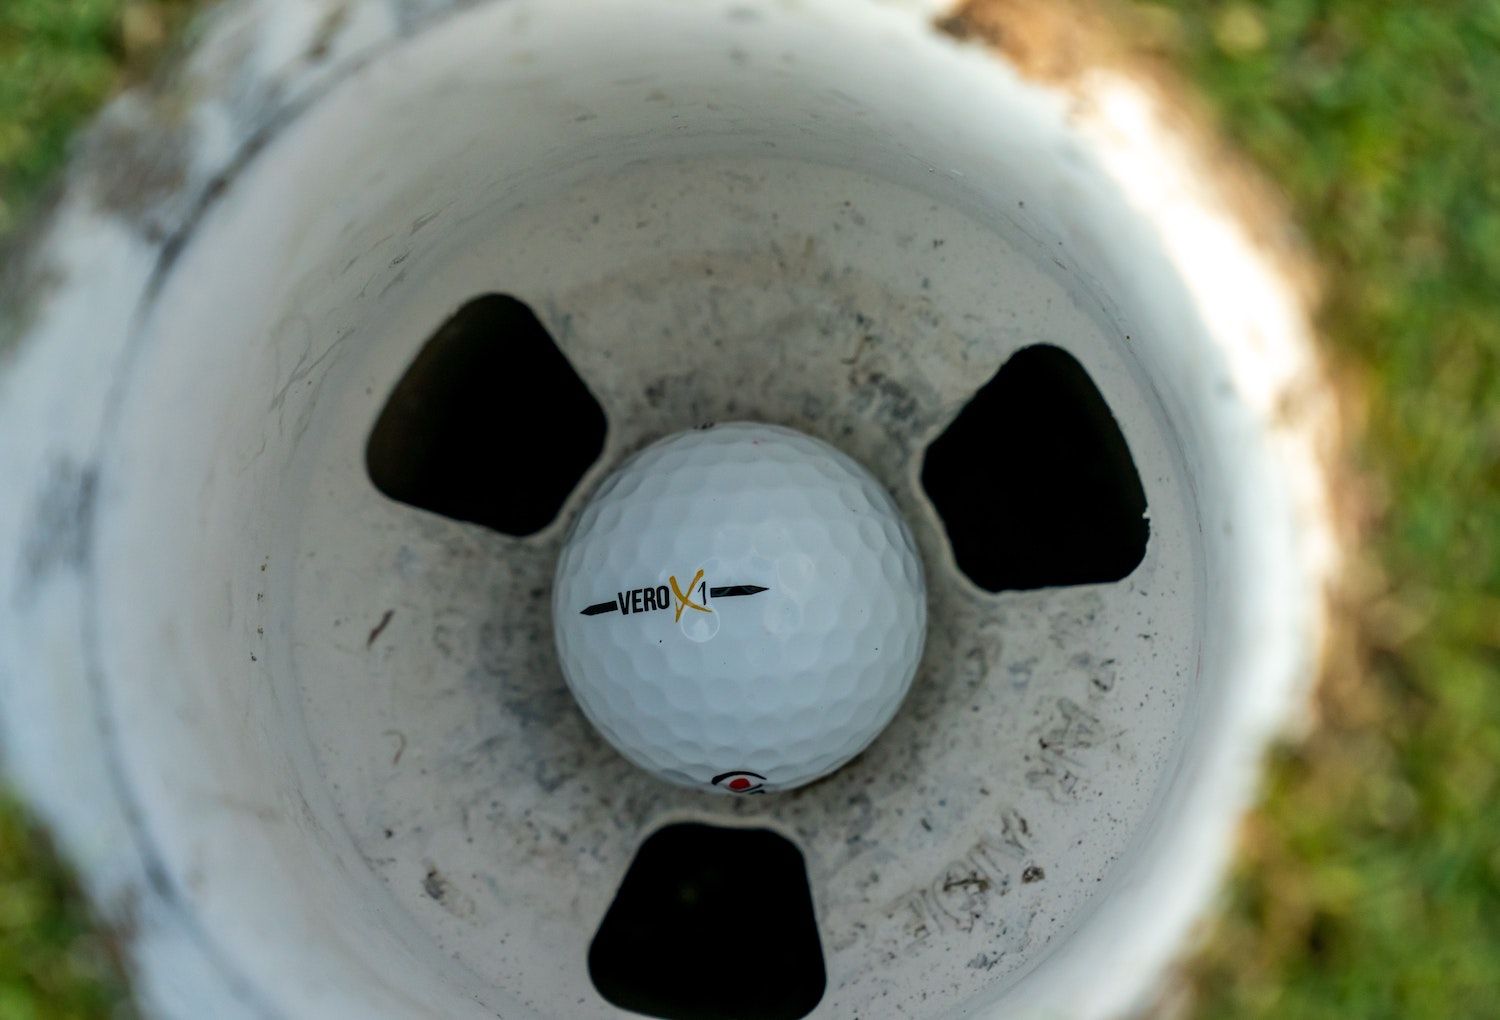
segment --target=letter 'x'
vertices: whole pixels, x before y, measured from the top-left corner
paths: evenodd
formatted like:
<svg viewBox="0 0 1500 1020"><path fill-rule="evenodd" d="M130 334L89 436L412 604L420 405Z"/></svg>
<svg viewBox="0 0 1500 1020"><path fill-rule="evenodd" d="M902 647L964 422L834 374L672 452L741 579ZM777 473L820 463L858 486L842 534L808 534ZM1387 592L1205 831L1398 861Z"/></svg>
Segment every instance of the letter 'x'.
<svg viewBox="0 0 1500 1020"><path fill-rule="evenodd" d="M701 612L712 613L710 609L691 600L690 595L704 575L704 570L699 568L687 588L687 595L679 587L675 575L669 575L670 586L673 594L678 602L673 622L679 622L683 612L687 607Z"/></svg>

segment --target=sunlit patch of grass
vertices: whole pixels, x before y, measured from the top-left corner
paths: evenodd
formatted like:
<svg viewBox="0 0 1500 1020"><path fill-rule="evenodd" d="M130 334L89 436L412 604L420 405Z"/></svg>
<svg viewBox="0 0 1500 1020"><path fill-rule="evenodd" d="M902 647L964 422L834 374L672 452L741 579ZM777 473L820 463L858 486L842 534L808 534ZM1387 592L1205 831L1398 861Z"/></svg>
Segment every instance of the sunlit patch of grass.
<svg viewBox="0 0 1500 1020"><path fill-rule="evenodd" d="M191 0L3 0L0 4L0 236L15 228L18 216L61 166L76 130L125 79L149 66L194 5Z"/></svg>
<svg viewBox="0 0 1500 1020"><path fill-rule="evenodd" d="M1361 378L1368 425L1357 454L1375 485L1377 526L1368 548L1354 626L1363 654L1335 663L1320 696L1322 723L1308 741L1277 756L1214 940L1195 966L1202 1016L1492 1017L1500 984L1500 300L1500 4L1492 0L1344 3L1286 0L1261 4L1179 0L1152 4L1153 18L1170 17L1172 54L1216 106L1225 132L1285 190L1326 274L1329 290L1320 325L1336 358Z"/></svg>

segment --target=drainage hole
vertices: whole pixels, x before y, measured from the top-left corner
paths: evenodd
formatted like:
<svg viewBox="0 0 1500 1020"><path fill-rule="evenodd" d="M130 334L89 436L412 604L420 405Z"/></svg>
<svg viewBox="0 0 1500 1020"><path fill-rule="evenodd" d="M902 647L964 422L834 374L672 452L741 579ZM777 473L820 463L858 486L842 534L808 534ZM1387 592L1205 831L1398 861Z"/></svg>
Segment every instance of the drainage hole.
<svg viewBox="0 0 1500 1020"><path fill-rule="evenodd" d="M699 824L675 824L656 831L642 844L592 942L588 961L590 977L599 993L614 1006L667 1020L798 1020L811 1012L822 998L826 983L824 964L802 852L788 839L764 829L728 829Z"/></svg>
<svg viewBox="0 0 1500 1020"><path fill-rule="evenodd" d="M547 527L602 450L607 426L603 409L529 307L511 296L487 295L469 301L428 339L392 392L373 429L366 448L366 468L375 487L389 498L453 519L477 523L508 535L525 536Z"/></svg>
<svg viewBox="0 0 1500 1020"><path fill-rule="evenodd" d="M926 452L920 480L943 522L958 566L973 583L991 592L1118 581L1130 574L1144 558L1150 529L1143 486L1123 435L1104 400L1080 363L1063 349L1049 345L1037 345L1018 350L978 392Z"/></svg>

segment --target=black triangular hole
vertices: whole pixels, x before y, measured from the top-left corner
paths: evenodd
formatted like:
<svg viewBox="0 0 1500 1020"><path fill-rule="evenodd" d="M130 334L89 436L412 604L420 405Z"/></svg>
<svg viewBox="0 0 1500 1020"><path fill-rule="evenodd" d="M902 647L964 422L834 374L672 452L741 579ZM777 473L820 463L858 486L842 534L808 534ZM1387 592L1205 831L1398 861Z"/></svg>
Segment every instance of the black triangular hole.
<svg viewBox="0 0 1500 1020"><path fill-rule="evenodd" d="M801 851L785 838L769 830L721 828L699 824L675 824L657 831L643 843L592 943L588 960L590 976L601 995L617 1007L669 1020L799 1020L814 1009L823 996L827 978Z"/></svg>
<svg viewBox="0 0 1500 1020"><path fill-rule="evenodd" d="M369 438L365 459L372 483L388 497L451 518L473 522L520 537L536 532L554 520L569 494L602 451L606 428L604 412L532 311L512 296L487 295L468 302L428 340L394 389Z"/></svg>
<svg viewBox="0 0 1500 1020"><path fill-rule="evenodd" d="M1116 581L1130 574L1144 558L1149 532L1144 491L1124 437L1103 398L1078 360L1058 347L1038 344L1015 353L926 451L921 482L944 523L958 566L975 584L991 592Z"/></svg>

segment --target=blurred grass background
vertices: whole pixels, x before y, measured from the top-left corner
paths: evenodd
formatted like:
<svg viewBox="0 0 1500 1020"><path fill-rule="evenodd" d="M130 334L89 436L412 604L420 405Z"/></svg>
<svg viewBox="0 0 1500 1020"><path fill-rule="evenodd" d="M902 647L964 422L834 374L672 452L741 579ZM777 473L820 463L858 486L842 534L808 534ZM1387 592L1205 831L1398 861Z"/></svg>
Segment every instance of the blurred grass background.
<svg viewBox="0 0 1500 1020"><path fill-rule="evenodd" d="M1278 753L1213 941L1197 963L1198 1011L1204 1016L1500 1017L1500 1L1480 0L1325 2L1277 0L1266 4L1182 2L1169 6L1168 50L1217 107L1225 132L1286 191L1330 285L1320 324L1337 361L1364 393L1360 461L1372 484L1373 539L1351 582L1360 660L1333 663L1320 693L1321 724L1308 741Z"/></svg>
<svg viewBox="0 0 1500 1020"><path fill-rule="evenodd" d="M1376 526L1351 583L1356 653L1334 664L1319 696L1321 722L1308 740L1277 752L1212 936L1189 968L1191 1014L1204 1017L1500 1017L1500 0L1270 0L1264 3L1169 0L1128 4L1145 40L1202 90L1229 138L1269 173L1295 210L1329 285L1320 325L1342 377L1352 380L1363 428L1356 454L1369 482L1360 499ZM73 134L112 92L147 72L201 0L0 0L0 242L14 231L58 172ZM125 993L109 939L92 929L77 890L42 834L14 803L0 800L0 1019L119 1016Z"/></svg>

